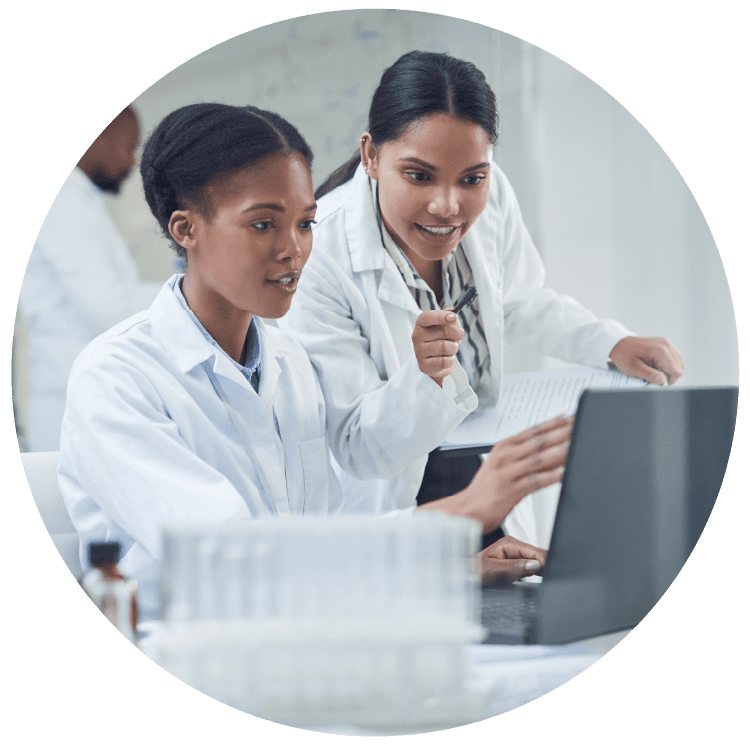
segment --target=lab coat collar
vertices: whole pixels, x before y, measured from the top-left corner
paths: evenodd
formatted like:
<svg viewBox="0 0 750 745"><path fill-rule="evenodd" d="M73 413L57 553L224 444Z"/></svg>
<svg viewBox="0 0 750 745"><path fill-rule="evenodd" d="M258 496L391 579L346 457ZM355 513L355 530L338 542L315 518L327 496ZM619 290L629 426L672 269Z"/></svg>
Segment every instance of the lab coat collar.
<svg viewBox="0 0 750 745"><path fill-rule="evenodd" d="M289 350L285 344L279 342L278 334L272 336L262 320L256 316L257 329L260 340L261 351L259 396L266 409L270 411L273 405L273 399L278 379L283 369L279 361L285 357Z"/></svg>
<svg viewBox="0 0 750 745"><path fill-rule="evenodd" d="M372 190L369 178L360 164L355 173L350 186L345 208L346 212L345 224L353 272L381 271L378 281L378 296L380 300L397 306L413 313L416 318L420 311L412 294L403 279L397 267L383 246L372 196Z"/></svg>
<svg viewBox="0 0 750 745"><path fill-rule="evenodd" d="M465 255L472 269L474 284L478 294L477 301L482 319L503 319L506 311L503 303L504 267L502 260L504 238L502 233L503 217L495 200L490 199L484 211L462 240ZM499 391L501 386L502 360L504 341L504 324L500 322L485 322L483 326L487 345L492 350L492 362L490 369L493 391ZM497 166L493 166L491 179L499 179Z"/></svg>
<svg viewBox="0 0 750 745"><path fill-rule="evenodd" d="M385 262L385 252L382 248L381 239L370 189L369 179L360 163L353 177L345 207L346 215L345 225L353 272L383 269Z"/></svg>
<svg viewBox="0 0 750 745"><path fill-rule="evenodd" d="M175 274L165 283L149 310L149 318L160 341L181 372L185 374L213 357L213 372L244 387L251 386L242 374L231 362L229 358L209 343L193 320L184 310L174 292L174 286L182 275ZM284 344L275 343L275 339L268 333L261 319L256 317L257 328L261 339L262 358L259 394L263 401L270 400L281 370L277 359L286 355L288 351Z"/></svg>
<svg viewBox="0 0 750 745"><path fill-rule="evenodd" d="M215 354L215 350L204 337L200 330L181 306L178 298L174 293L174 285L182 275L176 274L167 281L160 291L149 310L149 318L160 341L181 372L186 373L201 364Z"/></svg>

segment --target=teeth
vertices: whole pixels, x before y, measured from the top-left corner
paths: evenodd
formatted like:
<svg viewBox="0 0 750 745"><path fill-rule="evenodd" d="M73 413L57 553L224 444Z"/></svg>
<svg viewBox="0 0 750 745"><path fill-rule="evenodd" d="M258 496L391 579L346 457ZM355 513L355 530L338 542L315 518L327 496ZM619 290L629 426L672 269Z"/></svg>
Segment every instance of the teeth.
<svg viewBox="0 0 750 745"><path fill-rule="evenodd" d="M419 225L422 229L433 234L440 235L446 235L450 233L455 229L452 225L444 228L436 227L430 227Z"/></svg>
<svg viewBox="0 0 750 745"><path fill-rule="evenodd" d="M284 278L277 280L278 283L283 284L285 285L291 283L294 279L295 281L296 277L286 277L288 278Z"/></svg>

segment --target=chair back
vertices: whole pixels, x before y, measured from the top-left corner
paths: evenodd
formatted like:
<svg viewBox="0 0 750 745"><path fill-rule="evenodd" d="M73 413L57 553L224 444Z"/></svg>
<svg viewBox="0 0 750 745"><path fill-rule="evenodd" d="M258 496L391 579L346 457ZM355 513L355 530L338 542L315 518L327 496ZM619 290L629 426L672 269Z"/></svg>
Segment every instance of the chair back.
<svg viewBox="0 0 750 745"><path fill-rule="evenodd" d="M59 452L29 452L21 454L23 465L32 494L43 521L58 551L68 567L77 579L81 577L82 571L79 555L79 537L71 521L59 489L57 474Z"/></svg>

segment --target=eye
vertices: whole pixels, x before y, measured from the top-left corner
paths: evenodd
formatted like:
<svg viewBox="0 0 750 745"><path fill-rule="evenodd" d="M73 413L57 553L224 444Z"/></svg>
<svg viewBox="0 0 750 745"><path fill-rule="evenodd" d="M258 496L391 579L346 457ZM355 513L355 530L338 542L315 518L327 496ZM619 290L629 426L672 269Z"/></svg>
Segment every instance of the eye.
<svg viewBox="0 0 750 745"><path fill-rule="evenodd" d="M485 175L481 174L469 176L462 180L469 185L476 185L480 183L485 179Z"/></svg>
<svg viewBox="0 0 750 745"><path fill-rule="evenodd" d="M429 174L422 172L406 172L406 175L416 181L421 182L429 180Z"/></svg>
<svg viewBox="0 0 750 745"><path fill-rule="evenodd" d="M313 219L303 221L300 225L300 228L305 231L309 231L312 230L312 227L317 221Z"/></svg>
<svg viewBox="0 0 750 745"><path fill-rule="evenodd" d="M260 221L252 223L252 226L257 229L263 231L269 230L272 226L272 221Z"/></svg>

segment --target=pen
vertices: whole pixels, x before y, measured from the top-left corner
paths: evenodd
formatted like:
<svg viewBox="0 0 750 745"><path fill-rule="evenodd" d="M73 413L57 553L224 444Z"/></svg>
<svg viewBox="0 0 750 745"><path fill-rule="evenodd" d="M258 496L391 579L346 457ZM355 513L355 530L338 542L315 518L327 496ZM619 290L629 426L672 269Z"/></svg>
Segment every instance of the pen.
<svg viewBox="0 0 750 745"><path fill-rule="evenodd" d="M456 313L456 314L466 306L474 302L478 294L474 286L469 286L460 297L454 307L452 312Z"/></svg>

